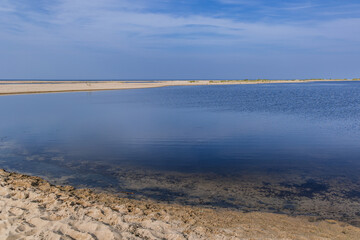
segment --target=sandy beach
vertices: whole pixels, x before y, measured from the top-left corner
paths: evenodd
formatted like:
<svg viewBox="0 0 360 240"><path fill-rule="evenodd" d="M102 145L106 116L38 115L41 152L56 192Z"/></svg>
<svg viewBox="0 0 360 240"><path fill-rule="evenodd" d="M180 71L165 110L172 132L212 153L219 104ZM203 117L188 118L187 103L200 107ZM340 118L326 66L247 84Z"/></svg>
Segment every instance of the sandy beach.
<svg viewBox="0 0 360 240"><path fill-rule="evenodd" d="M333 81L345 81L333 79L331 80L209 80L179 81L0 81L0 95L15 94L45 93L58 92L67 92L90 91L115 90L127 89L150 88L173 86L183 86L206 85L224 85L245 84L288 83L301 83L310 82Z"/></svg>
<svg viewBox="0 0 360 240"><path fill-rule="evenodd" d="M0 0L0 240L276 240L360 240L360 70L359 66L360 42L360 1L299 0L295 1L256 0L174 1L163 0L51 1Z"/></svg>
<svg viewBox="0 0 360 240"><path fill-rule="evenodd" d="M0 239L359 239L360 229L349 224L331 220L317 220L311 217L293 217L277 214L257 212L244 213L235 211L206 209L207 208L185 206L174 204L165 204L148 201L141 201L122 198L112 194L96 193L88 189L76 189L70 186L56 186L38 177L29 176L0 170Z"/></svg>

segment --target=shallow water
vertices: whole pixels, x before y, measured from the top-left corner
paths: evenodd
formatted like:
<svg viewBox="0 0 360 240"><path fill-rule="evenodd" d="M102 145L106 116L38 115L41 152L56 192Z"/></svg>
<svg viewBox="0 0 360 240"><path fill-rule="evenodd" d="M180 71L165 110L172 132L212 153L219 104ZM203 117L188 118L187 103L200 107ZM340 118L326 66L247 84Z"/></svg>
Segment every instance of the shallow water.
<svg viewBox="0 0 360 240"><path fill-rule="evenodd" d="M307 214L327 218L335 218L358 224L360 213L360 181L359 177L360 165L360 82L307 83L209 86L182 86L159 88L112 91L5 96L0 96L0 168L42 176L55 183L96 188L114 192L127 197L152 199L213 207L228 207L247 211L258 210L296 214Z"/></svg>

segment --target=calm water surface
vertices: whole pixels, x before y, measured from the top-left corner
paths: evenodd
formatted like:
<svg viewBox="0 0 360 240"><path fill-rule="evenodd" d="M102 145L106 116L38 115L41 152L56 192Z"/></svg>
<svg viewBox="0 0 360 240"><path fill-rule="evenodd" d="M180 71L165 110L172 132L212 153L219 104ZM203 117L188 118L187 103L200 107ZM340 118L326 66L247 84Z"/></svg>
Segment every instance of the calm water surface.
<svg viewBox="0 0 360 240"><path fill-rule="evenodd" d="M334 206L346 199L353 204L354 212L347 214L355 221L360 209L358 205L360 194L358 174L360 170L360 82L325 82L319 83L207 86L188 86L114 91L0 96L0 168L42 176L56 183L105 189L115 192L132 191L132 197L214 206L222 206L250 210L259 209L268 211L298 213L313 213L304 205L307 198ZM324 207L323 211L338 211Z"/></svg>

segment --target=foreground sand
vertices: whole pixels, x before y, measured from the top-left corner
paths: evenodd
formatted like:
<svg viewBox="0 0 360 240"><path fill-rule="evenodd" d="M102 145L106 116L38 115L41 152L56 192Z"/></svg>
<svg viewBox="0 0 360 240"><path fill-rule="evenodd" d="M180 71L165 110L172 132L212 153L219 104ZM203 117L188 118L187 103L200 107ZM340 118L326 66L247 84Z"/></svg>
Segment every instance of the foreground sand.
<svg viewBox="0 0 360 240"><path fill-rule="evenodd" d="M147 201L137 201L102 193L95 193L87 189L75 189L69 186L55 186L40 178L0 170L0 239L360 239L360 229L350 225L332 220L318 221L308 217L296 217L267 213L243 213L234 211L216 210L177 205L163 204Z"/></svg>
<svg viewBox="0 0 360 240"><path fill-rule="evenodd" d="M125 89L148 88L171 86L201 85L222 85L245 84L281 83L298 83L305 82L328 81L345 81L343 80L270 80L205 80L200 80L198 81L133 81L129 82L123 81L88 81L90 82L82 81L0 81L0 95L9 94L19 94L40 93L61 92L84 91L116 90Z"/></svg>

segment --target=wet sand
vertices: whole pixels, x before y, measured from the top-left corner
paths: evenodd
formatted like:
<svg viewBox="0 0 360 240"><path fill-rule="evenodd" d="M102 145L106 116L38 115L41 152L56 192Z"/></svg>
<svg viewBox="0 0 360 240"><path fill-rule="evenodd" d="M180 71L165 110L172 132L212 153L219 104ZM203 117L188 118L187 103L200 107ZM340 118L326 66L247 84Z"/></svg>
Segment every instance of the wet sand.
<svg viewBox="0 0 360 240"><path fill-rule="evenodd" d="M142 201L119 197L115 195L102 193L96 193L88 189L75 189L70 186L55 186L40 178L0 170L0 239L18 239L22 238L33 239L360 239L360 229L345 223L333 220L317 220L310 217L291 217L286 215L257 212L245 213L227 210L218 210L178 205L158 203L147 200Z"/></svg>
<svg viewBox="0 0 360 240"><path fill-rule="evenodd" d="M0 81L0 95L15 94L45 93L58 92L96 91L130 89L163 87L170 86L182 86L205 85L223 85L246 84L284 83L301 83L310 82L333 81L345 81L343 80L198 80L194 81Z"/></svg>

